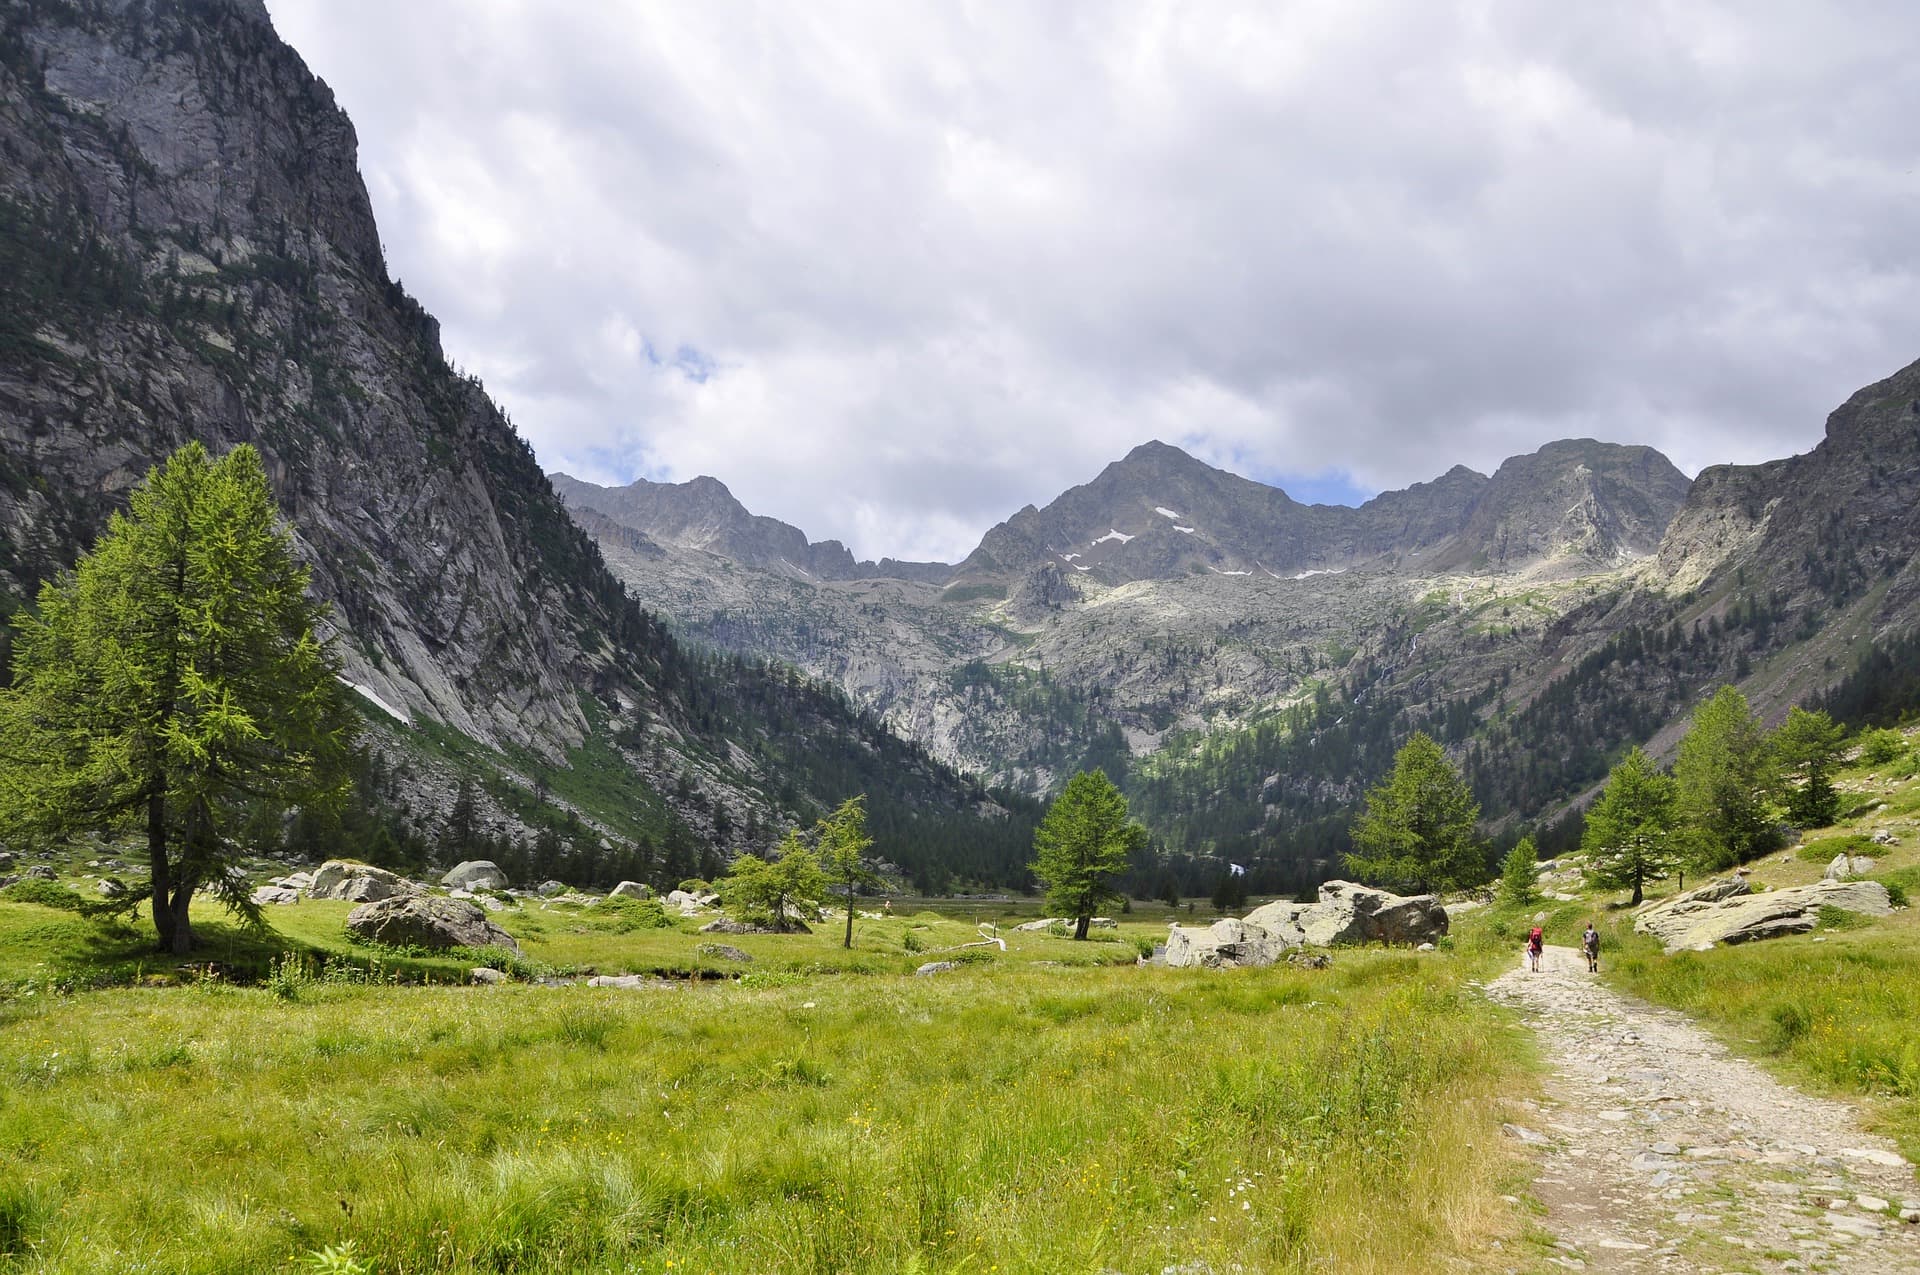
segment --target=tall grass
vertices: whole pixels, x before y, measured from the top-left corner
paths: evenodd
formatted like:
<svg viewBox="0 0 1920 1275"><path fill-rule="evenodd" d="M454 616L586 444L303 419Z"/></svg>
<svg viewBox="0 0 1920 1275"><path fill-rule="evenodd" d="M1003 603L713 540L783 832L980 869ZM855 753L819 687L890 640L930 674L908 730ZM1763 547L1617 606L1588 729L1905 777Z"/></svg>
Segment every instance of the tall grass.
<svg viewBox="0 0 1920 1275"><path fill-rule="evenodd" d="M782 986L714 985L632 993L575 987L405 988L304 983L293 1000L264 989L121 990L20 1003L0 1043L0 1265L45 1272L295 1270L329 1247L377 1274L432 1271L1135 1271L1205 1261L1217 1270L1429 1271L1510 1224L1495 1187L1512 1166L1486 1132L1496 1095L1527 1062L1495 1013L1462 989L1459 967L1444 958L1352 953L1326 972L972 967L934 979L826 975Z"/></svg>

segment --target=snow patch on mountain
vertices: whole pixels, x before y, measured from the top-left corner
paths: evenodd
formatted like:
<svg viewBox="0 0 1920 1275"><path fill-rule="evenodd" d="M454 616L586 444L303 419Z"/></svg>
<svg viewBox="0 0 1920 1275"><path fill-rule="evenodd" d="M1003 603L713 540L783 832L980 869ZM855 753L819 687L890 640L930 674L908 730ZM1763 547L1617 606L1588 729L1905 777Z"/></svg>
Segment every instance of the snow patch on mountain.
<svg viewBox="0 0 1920 1275"><path fill-rule="evenodd" d="M1169 508L1162 506L1155 506L1155 512L1168 519L1175 522L1180 521L1183 516L1177 512Z"/></svg>
<svg viewBox="0 0 1920 1275"><path fill-rule="evenodd" d="M1131 534L1123 533L1115 529L1110 528L1109 532L1105 535L1092 541L1091 545L1096 546L1111 541L1117 541L1123 545L1136 537Z"/></svg>

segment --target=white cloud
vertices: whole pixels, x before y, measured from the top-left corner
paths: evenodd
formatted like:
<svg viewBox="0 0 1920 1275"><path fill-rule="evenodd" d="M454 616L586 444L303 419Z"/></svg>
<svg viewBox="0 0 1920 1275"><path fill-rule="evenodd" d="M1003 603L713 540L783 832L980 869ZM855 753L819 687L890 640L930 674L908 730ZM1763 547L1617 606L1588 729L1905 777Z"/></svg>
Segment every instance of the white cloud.
<svg viewBox="0 0 1920 1275"><path fill-rule="evenodd" d="M1842 397L1913 358L1910 125L1917 96L1903 59L1920 21L1905 5L1858 6L1846 16L1767 4L1546 7L1397 3L925 6L858 4L597 7L447 0L269 0L276 22L353 115L391 266L441 319L450 355L484 377L550 466L605 479L718 475L751 507L873 555L960 557L990 523L1085 479L1147 437L1253 473L1349 476L1364 488L1399 486L1577 434L1656 444L1687 469L1803 451Z"/></svg>

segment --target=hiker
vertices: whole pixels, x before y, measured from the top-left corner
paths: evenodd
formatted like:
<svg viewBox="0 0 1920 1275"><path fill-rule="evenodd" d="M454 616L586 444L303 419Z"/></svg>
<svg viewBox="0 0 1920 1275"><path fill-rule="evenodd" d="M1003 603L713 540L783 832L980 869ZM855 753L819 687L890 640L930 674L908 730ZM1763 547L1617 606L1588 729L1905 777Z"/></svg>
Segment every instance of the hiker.
<svg viewBox="0 0 1920 1275"><path fill-rule="evenodd" d="M1600 942L1600 935L1591 920L1582 935L1582 949L1586 957L1590 973L1597 973Z"/></svg>
<svg viewBox="0 0 1920 1275"><path fill-rule="evenodd" d="M1526 949L1530 970L1534 972L1539 972L1541 968L1541 962L1544 946L1544 935L1541 927L1535 926L1530 932L1527 942Z"/></svg>

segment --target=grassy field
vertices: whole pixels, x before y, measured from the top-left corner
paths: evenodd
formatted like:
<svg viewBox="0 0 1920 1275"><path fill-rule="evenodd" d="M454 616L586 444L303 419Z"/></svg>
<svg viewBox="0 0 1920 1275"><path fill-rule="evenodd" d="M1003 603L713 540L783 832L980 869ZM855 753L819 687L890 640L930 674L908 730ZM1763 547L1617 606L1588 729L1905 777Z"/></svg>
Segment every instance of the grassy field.
<svg viewBox="0 0 1920 1275"><path fill-rule="evenodd" d="M0 1014L0 1267L28 1271L246 1272L324 1268L325 1250L350 1253L331 1269L370 1271L1149 1271L1204 1260L1218 1270L1428 1271L1449 1254L1474 1254L1515 1222L1498 1197L1516 1171L1494 1137L1494 1104L1528 1067L1524 1044L1463 987L1463 962L1382 952L1342 954L1331 971L1198 971L1043 964L1037 951L1101 946L1036 939L1032 950L934 977L781 971L749 979L626 991L575 986L397 987L280 980L272 987L193 986L62 995L17 986Z"/></svg>

